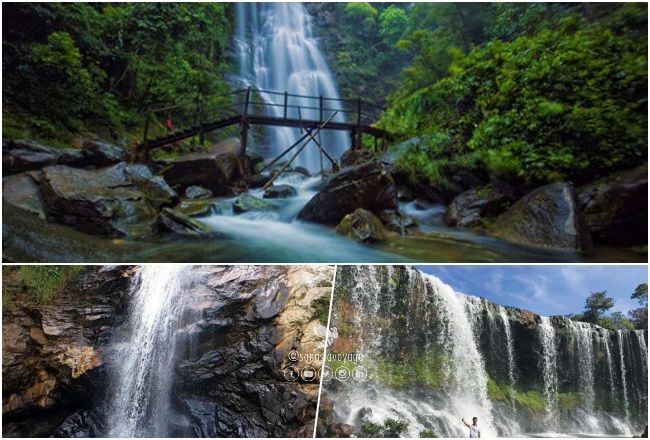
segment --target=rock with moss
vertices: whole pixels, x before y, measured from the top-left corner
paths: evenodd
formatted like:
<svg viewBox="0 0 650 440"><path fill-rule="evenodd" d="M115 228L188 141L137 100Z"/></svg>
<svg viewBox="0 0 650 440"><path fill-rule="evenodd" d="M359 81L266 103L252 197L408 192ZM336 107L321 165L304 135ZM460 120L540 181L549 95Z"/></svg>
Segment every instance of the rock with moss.
<svg viewBox="0 0 650 440"><path fill-rule="evenodd" d="M347 214L336 227L336 232L360 242L380 242L385 239L385 235L382 222L373 214L366 210L360 208L349 214Z"/></svg>
<svg viewBox="0 0 650 440"><path fill-rule="evenodd" d="M44 219L45 213L39 189L39 182L40 178L38 173L33 171L7 176L2 179L3 188L2 195L3 200L17 207L37 215Z"/></svg>
<svg viewBox="0 0 650 440"><path fill-rule="evenodd" d="M185 192L185 197L188 199L202 199L214 197L211 191L207 189L197 185L186 187Z"/></svg>
<svg viewBox="0 0 650 440"><path fill-rule="evenodd" d="M122 162L105 169L107 174L126 181L131 184L135 185L139 190L143 192L150 203L157 208L174 205L179 199L178 194L172 189L162 177L154 175L149 167L143 164L129 164Z"/></svg>
<svg viewBox="0 0 650 440"><path fill-rule="evenodd" d="M455 198L449 205L444 215L444 220L446 224L450 226L467 227L479 225L485 218L501 214L509 205L511 201L509 197L496 190L493 186L488 184L482 187L468 190Z"/></svg>
<svg viewBox="0 0 650 440"><path fill-rule="evenodd" d="M77 169L60 165L43 168L41 182L41 193L47 218L50 221L71 226L81 231L105 236L142 238L156 234L158 230L156 203L150 201L147 197L135 184L114 175L108 169L88 170Z"/></svg>
<svg viewBox="0 0 650 440"><path fill-rule="evenodd" d="M258 198L247 193L243 193L233 202L233 212L238 214L247 212L252 211L267 211L276 209L276 206L272 203L262 199Z"/></svg>
<svg viewBox="0 0 650 440"><path fill-rule="evenodd" d="M193 217L202 217L207 216L214 213L221 213L220 209L214 200L208 199L199 199L195 200L183 200L174 208L178 211L186 215Z"/></svg>
<svg viewBox="0 0 650 440"><path fill-rule="evenodd" d="M285 184L280 184L278 185L273 185L267 188L264 192L263 198L271 198L269 199L278 198L288 198L297 196L297 191L293 186Z"/></svg>
<svg viewBox="0 0 650 440"><path fill-rule="evenodd" d="M488 231L493 235L504 240L520 244L565 250L572 250L589 251L592 246L592 241L579 205L574 188L570 183L559 182L538 188L522 198L503 214L497 218L494 224Z"/></svg>
<svg viewBox="0 0 650 440"><path fill-rule="evenodd" d="M213 235L214 232L209 229L206 225L183 213L177 210L169 208L163 208L158 218L161 228L176 234L188 236L204 236Z"/></svg>

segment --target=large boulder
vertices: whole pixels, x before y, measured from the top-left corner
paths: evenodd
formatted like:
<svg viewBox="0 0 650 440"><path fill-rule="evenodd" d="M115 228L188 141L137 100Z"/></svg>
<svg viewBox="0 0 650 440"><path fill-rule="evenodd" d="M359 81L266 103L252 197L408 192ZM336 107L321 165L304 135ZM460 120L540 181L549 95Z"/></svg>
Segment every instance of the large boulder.
<svg viewBox="0 0 650 440"><path fill-rule="evenodd" d="M225 195L231 193L230 187L235 180L243 179L243 167L237 154L229 153L220 155L192 154L173 160L158 161L157 165L165 180L179 191L184 191L187 187L197 185L207 188L215 195Z"/></svg>
<svg viewBox="0 0 650 440"><path fill-rule="evenodd" d="M444 221L450 226L457 226L462 227L475 226L481 223L484 218L497 215L503 212L507 207L510 201L509 197L497 191L493 186L489 184L479 188L469 190L456 197L449 205L444 215Z"/></svg>
<svg viewBox="0 0 650 440"><path fill-rule="evenodd" d="M118 178L112 173L113 169L85 170L59 165L43 168L42 175L41 192L48 220L71 226L79 230L90 233L115 237L125 236L138 237L150 236L157 232L157 210L142 191L134 184L125 179Z"/></svg>
<svg viewBox="0 0 650 440"><path fill-rule="evenodd" d="M341 234L360 242L379 242L385 239L382 222L373 214L366 210L359 208L352 213L345 215L336 228L337 233Z"/></svg>
<svg viewBox="0 0 650 440"><path fill-rule="evenodd" d="M89 165L101 167L115 164L126 160L126 154L124 149L109 143L103 141L93 140L84 142L82 152L85 160L84 161L86 165Z"/></svg>
<svg viewBox="0 0 650 440"><path fill-rule="evenodd" d="M377 212L387 209L397 209L397 193L394 181L388 172L378 163L371 162L360 166L344 169L328 181L320 192L313 197L303 208L298 215L300 219L328 224L338 224L345 215L359 208L365 209L372 212Z"/></svg>
<svg viewBox="0 0 650 440"><path fill-rule="evenodd" d="M2 197L6 202L25 210L33 213L44 219L45 214L39 188L39 178L38 173L32 171L4 177L2 180L3 184Z"/></svg>
<svg viewBox="0 0 650 440"><path fill-rule="evenodd" d="M489 231L493 235L504 240L521 244L568 250L589 250L592 245L591 238L588 231L573 187L570 183L559 182L538 188L522 198L503 214L499 216Z"/></svg>
<svg viewBox="0 0 650 440"><path fill-rule="evenodd" d="M586 223L593 237L595 242L608 245L624 246L633 245L646 245L648 240L648 170L647 163L638 167L611 175L579 188L578 193L581 206L585 216Z"/></svg>
<svg viewBox="0 0 650 440"><path fill-rule="evenodd" d="M171 206L179 201L179 196L167 183L162 177L153 175L148 166L143 164L129 164L122 162L105 169L106 173L121 180L124 180L134 185L145 194L150 203L157 208L164 206Z"/></svg>
<svg viewBox="0 0 650 440"><path fill-rule="evenodd" d="M20 140L4 139L2 144L3 156L2 165L3 171L3 175L8 175L33 170L37 170L49 165L58 164L62 164L74 166L80 166L84 161L84 155L82 150L71 148L54 148L32 140Z"/></svg>

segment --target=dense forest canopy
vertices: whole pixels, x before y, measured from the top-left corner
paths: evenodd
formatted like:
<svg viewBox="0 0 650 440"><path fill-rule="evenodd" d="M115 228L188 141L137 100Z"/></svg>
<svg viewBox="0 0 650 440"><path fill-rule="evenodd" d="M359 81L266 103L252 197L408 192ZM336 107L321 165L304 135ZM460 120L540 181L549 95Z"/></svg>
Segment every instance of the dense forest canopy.
<svg viewBox="0 0 650 440"><path fill-rule="evenodd" d="M29 127L37 136L54 138L61 137L61 132L90 131L106 128L114 135L124 133L140 122L142 110L147 106L165 104L200 93L212 94L229 89L225 77L231 66L226 53L231 42L233 21L231 4L221 3L14 3L3 5L3 116L5 133Z"/></svg>
<svg viewBox="0 0 650 440"><path fill-rule="evenodd" d="M397 158L415 178L445 186L446 168L462 166L486 169L491 175L531 185L567 179L579 182L647 160L647 4L640 3L309 3L308 7L344 97L364 96L388 107L378 124L410 142L397 146ZM5 137L25 133L47 139L65 138L62 133L99 132L121 139L141 124L143 108L228 90L228 74L233 72L231 50L235 8L226 3L16 3L3 5L3 113Z"/></svg>

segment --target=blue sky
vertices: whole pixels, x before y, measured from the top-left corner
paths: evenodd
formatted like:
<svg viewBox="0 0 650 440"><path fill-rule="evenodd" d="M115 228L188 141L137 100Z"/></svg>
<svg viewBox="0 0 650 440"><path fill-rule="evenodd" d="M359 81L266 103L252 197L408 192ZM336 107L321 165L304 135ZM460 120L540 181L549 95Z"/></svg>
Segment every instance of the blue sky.
<svg viewBox="0 0 650 440"><path fill-rule="evenodd" d="M593 291L607 290L607 295L615 299L615 307L609 311L620 311L624 313L633 308L639 307L636 301L629 299L630 295L638 285L648 281L648 271L646 265L591 265L503 266L454 265L436 266L417 265L417 269L432 274L462 293L485 297L498 304L519 307L546 316L576 313L583 310L586 297Z"/></svg>

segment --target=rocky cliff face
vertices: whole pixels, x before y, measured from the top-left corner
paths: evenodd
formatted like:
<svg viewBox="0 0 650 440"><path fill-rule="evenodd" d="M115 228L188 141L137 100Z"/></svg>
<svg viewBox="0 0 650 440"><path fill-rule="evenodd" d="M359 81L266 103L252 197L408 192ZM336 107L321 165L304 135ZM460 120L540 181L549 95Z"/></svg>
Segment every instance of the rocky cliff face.
<svg viewBox="0 0 650 440"><path fill-rule="evenodd" d="M15 305L3 308L3 358L2 363L3 391L3 436L49 436L59 423L78 408L89 405L106 380L106 372L103 350L110 342L114 329L122 323L128 302L129 266L96 268L77 277L68 288L47 305Z"/></svg>
<svg viewBox="0 0 650 440"><path fill-rule="evenodd" d="M170 433L176 436L256 436L312 436L319 380L287 379L286 371L289 367L299 372L308 365L319 371L323 346L323 311L329 307L333 268L325 266L187 266L195 272L177 333L171 406L174 412L169 421ZM139 268L98 268L89 271L49 305L31 308L17 307L3 312L3 436L102 436L106 427L106 399L111 393L113 367L120 362L112 345L120 343L129 311L130 278ZM293 349L302 356L293 363L287 355Z"/></svg>

